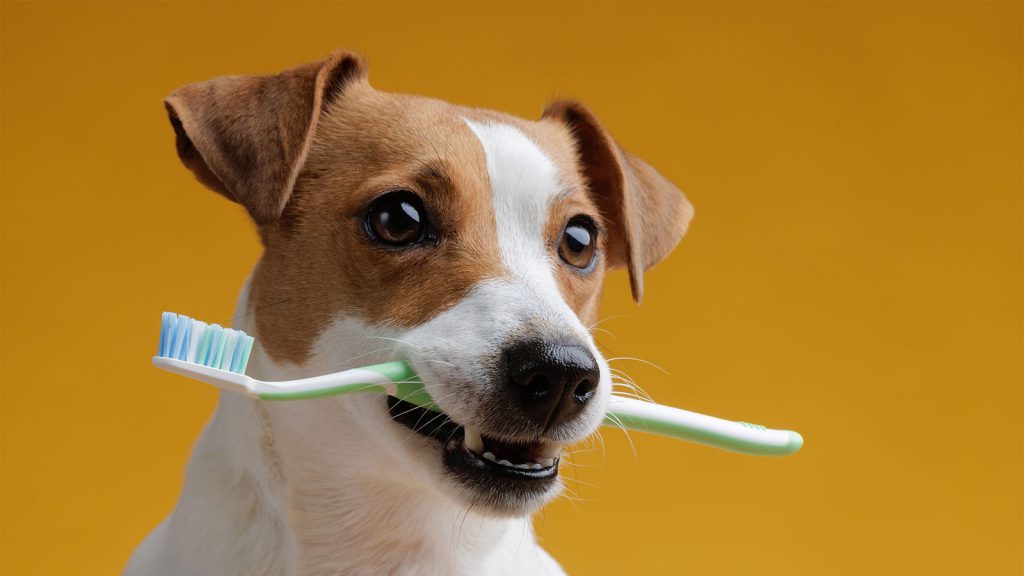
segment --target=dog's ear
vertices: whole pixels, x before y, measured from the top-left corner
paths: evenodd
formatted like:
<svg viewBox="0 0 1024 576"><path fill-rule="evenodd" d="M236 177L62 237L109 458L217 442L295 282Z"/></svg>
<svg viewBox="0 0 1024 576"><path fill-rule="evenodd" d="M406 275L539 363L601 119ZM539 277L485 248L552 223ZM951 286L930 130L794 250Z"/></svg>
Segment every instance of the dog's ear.
<svg viewBox="0 0 1024 576"><path fill-rule="evenodd" d="M281 215L306 156L322 110L333 99L337 98L351 82L366 80L365 67L357 56L337 51L325 60L293 68L271 76L243 76L221 77L179 88L164 101L176 138L177 151L181 160L203 184L244 206L258 225L271 224Z"/></svg>
<svg viewBox="0 0 1024 576"><path fill-rule="evenodd" d="M664 258L677 244L685 233L693 214L693 207L682 192L645 162L623 150L590 111L580 103L572 101L560 101L552 104L544 112L544 118L557 120L570 128L576 143L577 157L609 231L607 260L611 266L628 268L633 296L638 303L643 295L643 272Z"/></svg>

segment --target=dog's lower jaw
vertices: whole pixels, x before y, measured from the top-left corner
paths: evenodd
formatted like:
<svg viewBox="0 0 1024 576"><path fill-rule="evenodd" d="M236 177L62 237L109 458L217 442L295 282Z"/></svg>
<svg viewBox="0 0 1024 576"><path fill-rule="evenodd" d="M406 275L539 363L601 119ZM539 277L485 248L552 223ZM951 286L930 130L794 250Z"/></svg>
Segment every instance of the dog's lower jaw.
<svg viewBox="0 0 1024 576"><path fill-rule="evenodd" d="M353 425L353 437L332 444L332 452L296 449L309 439L294 438L276 429L275 413L289 406L271 405L224 393L212 422L199 440L189 465L185 487L174 513L138 548L125 573L130 574L216 574L279 575L415 573L432 574L561 574L561 568L535 543L529 519L499 519L482 516L398 473L387 474L371 463L355 465L372 443Z"/></svg>

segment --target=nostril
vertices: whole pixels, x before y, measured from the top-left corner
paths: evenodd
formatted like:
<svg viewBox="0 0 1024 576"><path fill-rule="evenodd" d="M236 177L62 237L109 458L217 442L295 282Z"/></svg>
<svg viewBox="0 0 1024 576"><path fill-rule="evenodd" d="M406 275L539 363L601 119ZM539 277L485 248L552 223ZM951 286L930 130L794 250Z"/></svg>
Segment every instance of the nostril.
<svg viewBox="0 0 1024 576"><path fill-rule="evenodd" d="M523 399L532 403L540 402L546 399L551 394L551 386L550 381L546 375L542 374L537 374L530 378L523 388L522 393Z"/></svg>
<svg viewBox="0 0 1024 576"><path fill-rule="evenodd" d="M582 404L586 403L594 396L596 385L591 379L583 379L576 387L573 392L573 397L576 402Z"/></svg>

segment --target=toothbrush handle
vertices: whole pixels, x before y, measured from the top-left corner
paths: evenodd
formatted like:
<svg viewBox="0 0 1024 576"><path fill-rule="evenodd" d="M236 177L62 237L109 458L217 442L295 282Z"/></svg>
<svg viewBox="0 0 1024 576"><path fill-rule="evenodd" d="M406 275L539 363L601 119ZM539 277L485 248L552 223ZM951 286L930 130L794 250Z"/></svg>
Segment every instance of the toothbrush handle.
<svg viewBox="0 0 1024 576"><path fill-rule="evenodd" d="M727 420L648 402L613 395L610 399L605 424L615 426L620 425L628 429L658 434L726 450L753 455L792 455L801 448L803 441L799 433L793 431L768 429L757 425Z"/></svg>
<svg viewBox="0 0 1024 576"><path fill-rule="evenodd" d="M269 382L252 380L252 389L261 400L295 400L327 396L366 392L387 394L428 409L439 410L423 386L422 382L409 365L403 362L392 362L348 370L341 372L291 381Z"/></svg>

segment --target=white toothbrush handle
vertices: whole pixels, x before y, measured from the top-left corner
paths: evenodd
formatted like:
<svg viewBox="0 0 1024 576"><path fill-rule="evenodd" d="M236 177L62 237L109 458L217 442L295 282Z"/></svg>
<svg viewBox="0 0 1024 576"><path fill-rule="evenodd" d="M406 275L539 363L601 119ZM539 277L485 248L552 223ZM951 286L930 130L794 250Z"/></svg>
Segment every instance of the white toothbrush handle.
<svg viewBox="0 0 1024 576"><path fill-rule="evenodd" d="M619 424L630 429L664 435L713 447L754 455L787 455L798 451L804 442L800 434L792 431L769 429L758 425L727 420L654 403L612 395L609 401L608 414L605 419L606 423L613 425Z"/></svg>
<svg viewBox="0 0 1024 576"><path fill-rule="evenodd" d="M260 396L254 388L255 380L245 375L176 359L158 356L154 356L152 360L154 366L163 370L167 371L200 381L231 392L256 398Z"/></svg>
<svg viewBox="0 0 1024 576"><path fill-rule="evenodd" d="M265 400L294 400L361 392L372 392L388 394L430 409L434 405L418 378L406 364L396 362L363 367L330 374L294 380L270 382L255 379L245 375L176 359L156 356L152 362L158 368L201 381L231 392Z"/></svg>

